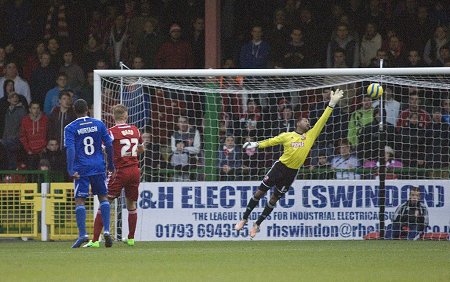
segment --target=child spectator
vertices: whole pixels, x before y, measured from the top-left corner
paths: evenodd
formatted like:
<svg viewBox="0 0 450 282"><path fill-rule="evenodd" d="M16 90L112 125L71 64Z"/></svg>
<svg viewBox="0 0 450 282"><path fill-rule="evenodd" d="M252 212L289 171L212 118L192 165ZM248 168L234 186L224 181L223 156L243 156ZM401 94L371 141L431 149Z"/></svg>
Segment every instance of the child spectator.
<svg viewBox="0 0 450 282"><path fill-rule="evenodd" d="M59 144L57 139L49 139L47 143L46 149L40 154L40 163L44 161L45 159L48 163L49 172L54 175L60 178L65 179L66 171L66 162L64 153L59 149Z"/></svg>
<svg viewBox="0 0 450 282"><path fill-rule="evenodd" d="M241 150L235 145L234 136L227 136L223 145L223 146L219 152L219 158L220 180L223 181L230 181L241 180L242 172L242 159Z"/></svg>
<svg viewBox="0 0 450 282"><path fill-rule="evenodd" d="M170 164L177 172L175 172L172 181L188 181L191 179L189 178L190 158L189 154L185 149L185 144L183 140L176 140L176 150L169 156Z"/></svg>

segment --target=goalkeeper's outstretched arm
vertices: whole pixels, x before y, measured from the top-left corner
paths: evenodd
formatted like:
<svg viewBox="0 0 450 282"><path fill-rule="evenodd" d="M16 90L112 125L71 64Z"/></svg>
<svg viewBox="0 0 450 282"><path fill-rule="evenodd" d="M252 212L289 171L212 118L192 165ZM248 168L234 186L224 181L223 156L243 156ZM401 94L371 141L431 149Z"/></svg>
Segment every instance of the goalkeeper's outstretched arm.
<svg viewBox="0 0 450 282"><path fill-rule="evenodd" d="M331 95L328 107L314 126L310 131L310 135L313 141L315 140L322 130L331 114L332 110L343 96L343 91L337 88L336 91L331 91ZM258 142L245 142L243 145L243 150L250 148L263 148L277 145L281 144L285 141L286 133L282 133L275 137L271 138ZM306 130L297 128L297 133L304 134Z"/></svg>

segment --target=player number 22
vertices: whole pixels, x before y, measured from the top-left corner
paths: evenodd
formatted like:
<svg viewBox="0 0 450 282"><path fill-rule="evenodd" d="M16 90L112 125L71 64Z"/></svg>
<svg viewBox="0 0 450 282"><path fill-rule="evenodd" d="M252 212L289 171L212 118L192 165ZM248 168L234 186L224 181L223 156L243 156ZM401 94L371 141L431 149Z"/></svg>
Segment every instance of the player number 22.
<svg viewBox="0 0 450 282"><path fill-rule="evenodd" d="M120 140L120 144L123 145L121 149L121 155L122 157L126 156L130 156L129 150L131 147L131 156L137 156L137 150L138 142L139 142L137 138L133 138L129 139L122 139Z"/></svg>

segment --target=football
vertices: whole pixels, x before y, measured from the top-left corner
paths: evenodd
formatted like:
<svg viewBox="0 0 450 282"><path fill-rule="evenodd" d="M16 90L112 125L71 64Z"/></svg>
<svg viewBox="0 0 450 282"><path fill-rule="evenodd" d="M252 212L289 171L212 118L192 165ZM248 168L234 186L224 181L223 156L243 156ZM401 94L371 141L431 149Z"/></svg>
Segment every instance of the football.
<svg viewBox="0 0 450 282"><path fill-rule="evenodd" d="M377 99L382 96L383 92L383 89L381 85L377 83L372 83L368 86L367 91L367 95L373 99Z"/></svg>

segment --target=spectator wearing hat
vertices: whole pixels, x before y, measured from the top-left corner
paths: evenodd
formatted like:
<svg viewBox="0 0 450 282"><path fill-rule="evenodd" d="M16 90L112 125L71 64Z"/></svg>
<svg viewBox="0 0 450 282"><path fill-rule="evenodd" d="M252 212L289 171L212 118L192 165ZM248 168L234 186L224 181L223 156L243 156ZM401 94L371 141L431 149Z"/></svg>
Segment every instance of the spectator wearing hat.
<svg viewBox="0 0 450 282"><path fill-rule="evenodd" d="M193 60L192 50L190 45L188 42L181 39L181 27L177 24L173 23L170 27L169 33L170 37L169 40L163 43L156 54L155 61L156 68L167 69L184 69L193 68L194 65Z"/></svg>

